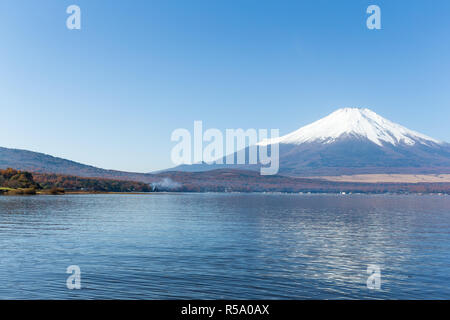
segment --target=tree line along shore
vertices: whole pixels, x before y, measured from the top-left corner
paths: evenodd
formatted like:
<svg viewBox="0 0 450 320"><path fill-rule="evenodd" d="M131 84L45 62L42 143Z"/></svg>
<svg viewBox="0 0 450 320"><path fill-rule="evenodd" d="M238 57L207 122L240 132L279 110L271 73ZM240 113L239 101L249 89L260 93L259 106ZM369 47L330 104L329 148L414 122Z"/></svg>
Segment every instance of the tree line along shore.
<svg viewBox="0 0 450 320"><path fill-rule="evenodd" d="M0 195L26 195L45 194L54 195L72 193L138 193L161 192L218 192L222 193L233 192L247 193L251 192L264 193L316 193L347 194L351 193L380 194L392 193L397 194L450 194L450 183L363 183L332 181L321 178L313 178L290 177L277 175L271 176L261 176L257 171L231 170L223 169L206 172L168 172L152 175L146 175L146 182L123 180L119 178L91 178L58 174L40 173L32 173L9 168L0 171Z"/></svg>
<svg viewBox="0 0 450 320"><path fill-rule="evenodd" d="M83 192L87 193L96 192L148 192L152 191L151 186L145 183L139 182L104 179L78 177L53 174L35 173L8 168L4 170L0 170L0 195L24 195L47 194L54 195L63 194L69 192Z"/></svg>

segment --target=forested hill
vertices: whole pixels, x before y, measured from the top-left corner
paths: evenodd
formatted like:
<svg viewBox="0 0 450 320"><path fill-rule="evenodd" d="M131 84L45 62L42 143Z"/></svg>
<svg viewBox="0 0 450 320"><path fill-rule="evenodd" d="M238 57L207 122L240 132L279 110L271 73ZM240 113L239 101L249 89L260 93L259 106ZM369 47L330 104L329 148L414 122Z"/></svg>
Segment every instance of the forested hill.
<svg viewBox="0 0 450 320"><path fill-rule="evenodd" d="M148 192L152 191L152 187L147 183L132 181L119 180L96 178L89 178L56 174L36 173L32 173L34 178L43 188L62 188L68 191L78 191L101 192Z"/></svg>
<svg viewBox="0 0 450 320"><path fill-rule="evenodd" d="M148 184L140 182L95 178L88 178L55 174L33 173L8 168L4 170L0 170L0 194L23 194L48 193L56 194L66 191L106 192L150 192L153 188Z"/></svg>
<svg viewBox="0 0 450 320"><path fill-rule="evenodd" d="M35 182L32 174L30 173L9 168L5 170L0 170L0 187L13 189L26 188L30 188L39 189L41 188L38 183Z"/></svg>

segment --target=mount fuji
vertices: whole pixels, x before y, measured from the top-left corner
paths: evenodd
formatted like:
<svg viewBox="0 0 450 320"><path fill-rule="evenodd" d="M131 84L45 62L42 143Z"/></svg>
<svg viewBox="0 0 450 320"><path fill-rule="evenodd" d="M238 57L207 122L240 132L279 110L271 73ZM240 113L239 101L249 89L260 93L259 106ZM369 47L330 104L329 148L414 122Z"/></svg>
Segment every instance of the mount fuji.
<svg viewBox="0 0 450 320"><path fill-rule="evenodd" d="M281 137L262 141L257 144L264 145L279 144L280 174L296 176L327 175L344 175L380 173L393 174L421 174L450 173L450 144L432 138L402 126L386 119L366 108L342 108L319 120ZM221 168L259 169L254 165L242 165L238 166L195 164L180 166L173 169L179 171L204 171Z"/></svg>

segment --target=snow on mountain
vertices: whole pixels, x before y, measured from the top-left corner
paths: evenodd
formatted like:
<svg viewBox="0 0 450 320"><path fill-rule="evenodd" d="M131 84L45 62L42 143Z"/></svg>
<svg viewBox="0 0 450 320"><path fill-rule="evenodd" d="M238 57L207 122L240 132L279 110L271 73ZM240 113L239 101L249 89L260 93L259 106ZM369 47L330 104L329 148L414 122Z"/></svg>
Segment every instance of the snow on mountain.
<svg viewBox="0 0 450 320"><path fill-rule="evenodd" d="M365 138L379 146L387 143L396 146L402 144L412 146L416 143L426 145L441 144L441 142L422 134L408 129L400 125L390 121L380 116L371 110L364 108L342 108L319 120L301 128L291 133L276 139L270 139L262 141L258 144L263 145L276 143L297 145L308 142L318 142L327 144L335 142L339 138L346 137Z"/></svg>

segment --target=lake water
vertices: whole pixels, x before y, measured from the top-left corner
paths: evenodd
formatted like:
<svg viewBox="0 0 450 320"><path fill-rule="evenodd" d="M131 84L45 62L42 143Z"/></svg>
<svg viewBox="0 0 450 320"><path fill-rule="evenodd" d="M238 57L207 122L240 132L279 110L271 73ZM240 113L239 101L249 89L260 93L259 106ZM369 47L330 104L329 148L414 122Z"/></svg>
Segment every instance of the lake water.
<svg viewBox="0 0 450 320"><path fill-rule="evenodd" d="M446 299L450 299L450 196L347 195L215 194L154 194L150 195L81 195L14 197L0 197L0 299L14 299L232 299ZM81 270L81 290L69 290L66 286L68 265L78 265ZM381 287L378 291L367 288L367 265L378 265L381 270Z"/></svg>

